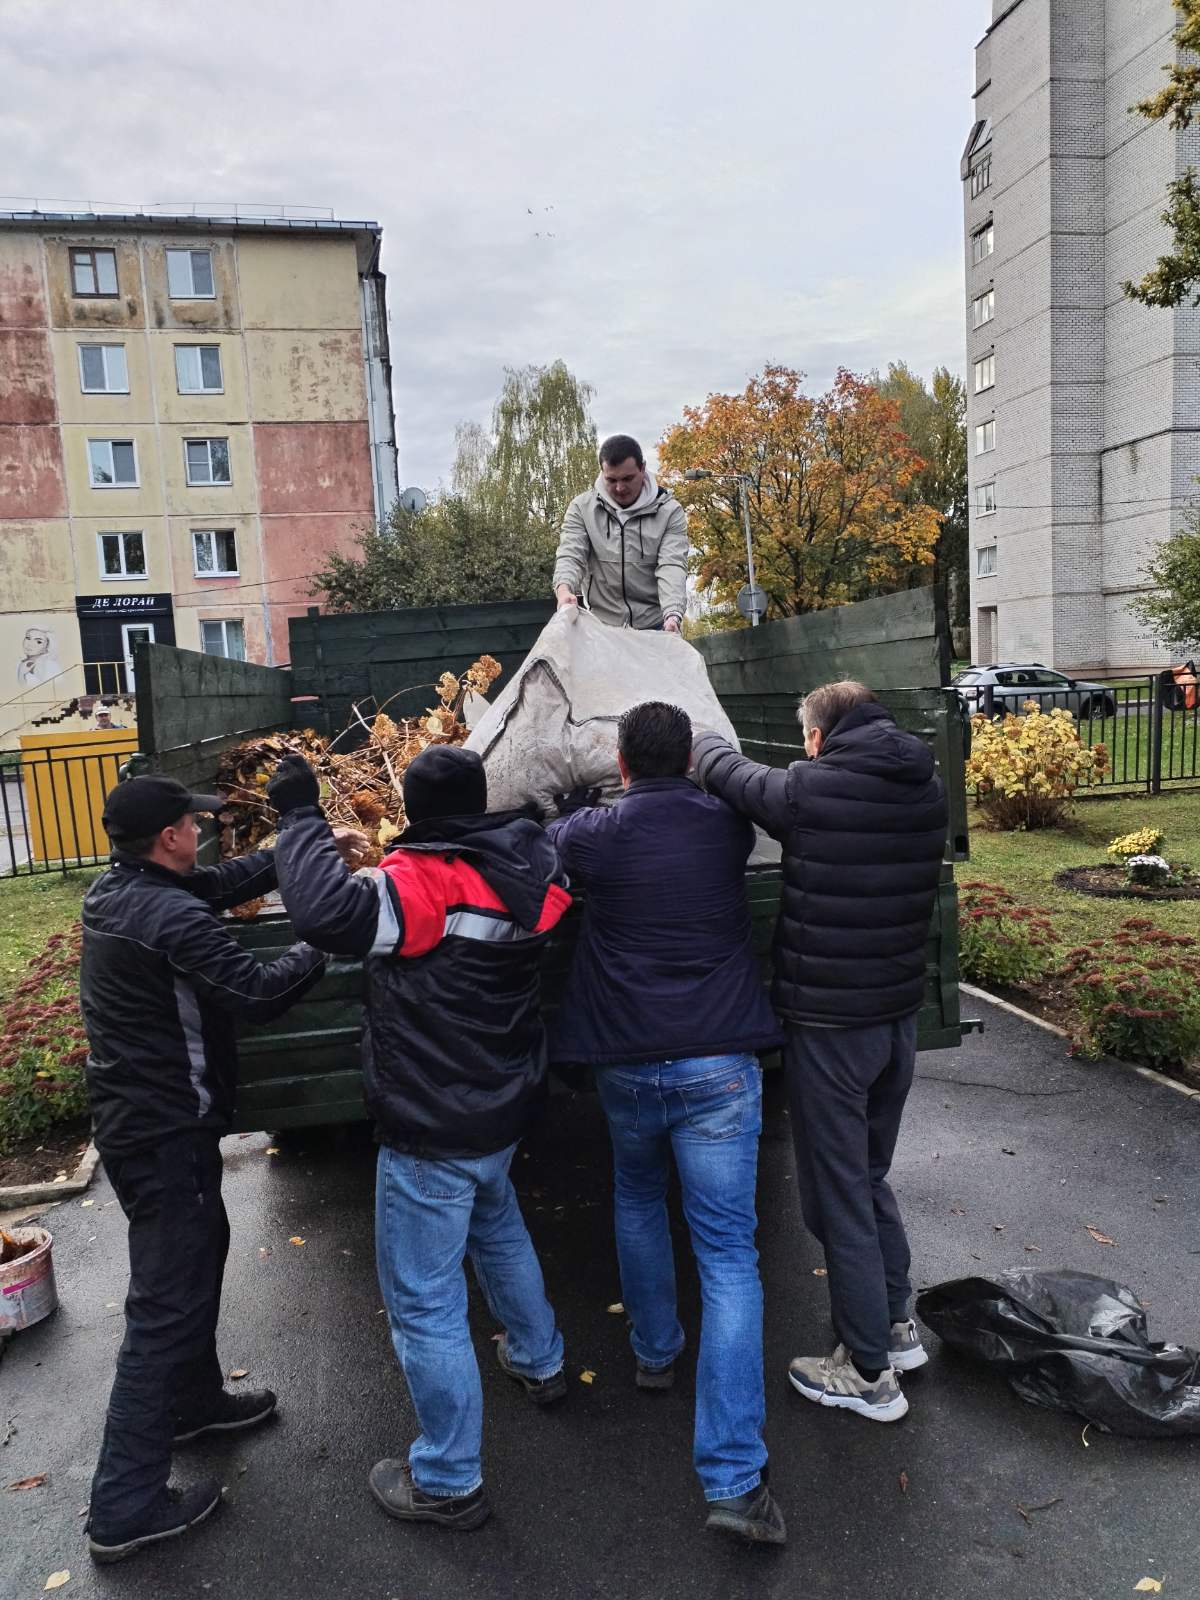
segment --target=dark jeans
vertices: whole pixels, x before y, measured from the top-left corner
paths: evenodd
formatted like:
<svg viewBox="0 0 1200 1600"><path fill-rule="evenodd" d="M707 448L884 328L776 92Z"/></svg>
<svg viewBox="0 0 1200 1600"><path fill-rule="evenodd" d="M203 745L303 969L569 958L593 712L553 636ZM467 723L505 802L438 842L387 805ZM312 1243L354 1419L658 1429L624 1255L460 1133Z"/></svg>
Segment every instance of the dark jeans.
<svg viewBox="0 0 1200 1600"><path fill-rule="evenodd" d="M915 1066L916 1015L895 1022L860 1028L825 1028L789 1023L784 1055L800 1200L805 1224L825 1249L832 1315L838 1337L861 1367L887 1367L891 1324L908 1318L911 1293L909 1274L911 1254L897 1204L887 1179Z"/></svg>
<svg viewBox="0 0 1200 1600"><path fill-rule="evenodd" d="M185 1132L162 1140L152 1149L121 1157L104 1157L104 1166L129 1224L130 1283L125 1305L126 1333L120 1351L91 1498L91 1527L108 1532L134 1526L168 1483L175 1423L203 1417L224 1384L214 1342L230 1230L221 1193L222 1162L217 1135Z"/></svg>

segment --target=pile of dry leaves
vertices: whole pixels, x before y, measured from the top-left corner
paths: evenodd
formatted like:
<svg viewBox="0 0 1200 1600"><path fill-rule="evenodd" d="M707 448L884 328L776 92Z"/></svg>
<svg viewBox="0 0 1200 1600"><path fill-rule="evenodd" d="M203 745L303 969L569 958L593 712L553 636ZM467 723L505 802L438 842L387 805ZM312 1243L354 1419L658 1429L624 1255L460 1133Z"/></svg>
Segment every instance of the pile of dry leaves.
<svg viewBox="0 0 1200 1600"><path fill-rule="evenodd" d="M403 774L416 755L433 744L457 745L468 737L462 709L468 694L485 695L503 670L491 656L484 655L460 677L445 671L435 687L440 704L417 717L394 720L381 708L369 722L355 706L353 727L329 742L309 728L247 741L224 752L217 770L216 787L230 799L221 817L221 856L237 856L267 844L275 834L277 818L264 792L281 757L295 751L305 756L320 776L322 809L333 826L353 827L367 834L371 845L365 864L377 864L406 825L402 791ZM336 747L355 728L367 735L365 742L350 753L340 754ZM262 902L251 902L237 911L243 917L253 916Z"/></svg>

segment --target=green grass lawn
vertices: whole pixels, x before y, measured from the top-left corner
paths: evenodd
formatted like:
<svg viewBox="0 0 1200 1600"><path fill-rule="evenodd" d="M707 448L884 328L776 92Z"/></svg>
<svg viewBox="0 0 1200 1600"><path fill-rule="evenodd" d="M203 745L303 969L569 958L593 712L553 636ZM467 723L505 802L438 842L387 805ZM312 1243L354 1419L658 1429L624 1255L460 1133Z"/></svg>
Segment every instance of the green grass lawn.
<svg viewBox="0 0 1200 1600"><path fill-rule="evenodd" d="M30 959L40 951L51 934L65 929L78 919L83 895L97 871L93 869L73 872L0 880L0 1002L6 999L20 980Z"/></svg>
<svg viewBox="0 0 1200 1600"><path fill-rule="evenodd" d="M1117 930L1128 917L1146 917L1171 932L1200 936L1200 900L1147 902L1095 898L1053 886L1054 875L1064 868L1105 862L1108 843L1115 837L1149 825L1165 833L1164 856L1200 868L1200 793L1187 793L1084 801L1076 804L1063 828L1030 832L996 832L984 826L981 812L971 806L970 859L955 870L959 883L980 879L1001 885L1023 903L1044 907L1052 913L1057 936L1064 950Z"/></svg>

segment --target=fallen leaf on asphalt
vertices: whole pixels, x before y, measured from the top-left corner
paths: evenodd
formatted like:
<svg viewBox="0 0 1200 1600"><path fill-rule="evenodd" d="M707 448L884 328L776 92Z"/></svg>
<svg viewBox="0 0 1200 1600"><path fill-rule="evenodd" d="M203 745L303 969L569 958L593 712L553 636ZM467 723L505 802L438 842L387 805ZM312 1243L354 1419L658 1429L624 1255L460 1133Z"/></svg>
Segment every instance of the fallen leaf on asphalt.
<svg viewBox="0 0 1200 1600"><path fill-rule="evenodd" d="M822 1277L827 1276L827 1269L824 1267L815 1267L812 1271L812 1275Z"/></svg>
<svg viewBox="0 0 1200 1600"><path fill-rule="evenodd" d="M1002 1233L1006 1230L1006 1225L998 1224L992 1224L995 1232Z"/></svg>
<svg viewBox="0 0 1200 1600"><path fill-rule="evenodd" d="M238 1368L229 1370L228 1377L232 1380L239 1380L245 1378L248 1374L248 1369Z"/></svg>
<svg viewBox="0 0 1200 1600"><path fill-rule="evenodd" d="M306 1240L302 1237L297 1235L289 1238L288 1242L294 1246L300 1247L306 1245Z"/></svg>
<svg viewBox="0 0 1200 1600"><path fill-rule="evenodd" d="M267 1247L259 1247L258 1253L259 1259L264 1259L270 1256L272 1253L271 1249Z"/></svg>
<svg viewBox="0 0 1200 1600"><path fill-rule="evenodd" d="M958 1206L954 1206L950 1208L950 1214L960 1216L965 1215L965 1208Z"/></svg>
<svg viewBox="0 0 1200 1600"><path fill-rule="evenodd" d="M1026 1244L1023 1249L1029 1253L1042 1253L1041 1247L1033 1244Z"/></svg>
<svg viewBox="0 0 1200 1600"><path fill-rule="evenodd" d="M902 1470L899 1475L898 1481L901 1492L906 1494L908 1492L909 1482L908 1476L906 1472Z"/></svg>
<svg viewBox="0 0 1200 1600"><path fill-rule="evenodd" d="M47 1474L43 1472L28 1476L14 1481L5 1486L8 1491L16 1491L27 1490L39 1487L45 1484L47 1479Z"/></svg>
<svg viewBox="0 0 1200 1600"><path fill-rule="evenodd" d="M1094 1225L1086 1225L1086 1230L1093 1239L1099 1244L1109 1246L1114 1246L1116 1241L1104 1233Z"/></svg>
<svg viewBox="0 0 1200 1600"><path fill-rule="evenodd" d="M1163 1588L1163 1582L1148 1576L1142 1578L1134 1587L1134 1592L1153 1593L1160 1593Z"/></svg>
<svg viewBox="0 0 1200 1600"><path fill-rule="evenodd" d="M1001 1147L1001 1152L1012 1157L1016 1155L1015 1149L1008 1147Z"/></svg>
<svg viewBox="0 0 1200 1600"><path fill-rule="evenodd" d="M53 1573L46 1580L43 1592L54 1590L61 1587L69 1581L71 1574L67 1568Z"/></svg>
<svg viewBox="0 0 1200 1600"><path fill-rule="evenodd" d="M95 1205L94 1199L88 1199L81 1202L81 1208L87 1208Z"/></svg>
<svg viewBox="0 0 1200 1600"><path fill-rule="evenodd" d="M589 1385L593 1384L595 1377L594 1371L588 1370L583 1370L580 1375L580 1381Z"/></svg>
<svg viewBox="0 0 1200 1600"><path fill-rule="evenodd" d="M623 1313L624 1307L622 1302L615 1302L607 1306L607 1313L615 1315Z"/></svg>
<svg viewBox="0 0 1200 1600"><path fill-rule="evenodd" d="M1018 1512L1027 1523L1031 1522L1032 1518L1031 1514L1047 1510L1061 1502L1062 1497L1058 1496L1039 1504L1028 1506L1016 1503L1016 1508Z"/></svg>
<svg viewBox="0 0 1200 1600"><path fill-rule="evenodd" d="M280 1149L277 1147L267 1147L264 1153L268 1155L276 1155L280 1154Z"/></svg>

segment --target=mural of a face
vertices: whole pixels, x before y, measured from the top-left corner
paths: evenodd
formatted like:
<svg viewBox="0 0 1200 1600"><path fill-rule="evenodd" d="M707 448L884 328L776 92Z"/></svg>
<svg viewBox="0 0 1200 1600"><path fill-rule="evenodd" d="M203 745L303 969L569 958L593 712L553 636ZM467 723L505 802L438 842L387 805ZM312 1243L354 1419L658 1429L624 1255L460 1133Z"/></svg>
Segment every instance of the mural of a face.
<svg viewBox="0 0 1200 1600"><path fill-rule="evenodd" d="M45 627L31 625L25 632L21 647L21 655L17 667L17 682L23 687L43 685L60 674L61 669L57 660L53 634Z"/></svg>

